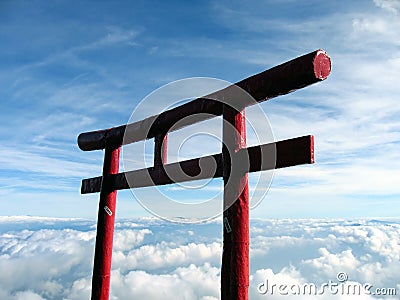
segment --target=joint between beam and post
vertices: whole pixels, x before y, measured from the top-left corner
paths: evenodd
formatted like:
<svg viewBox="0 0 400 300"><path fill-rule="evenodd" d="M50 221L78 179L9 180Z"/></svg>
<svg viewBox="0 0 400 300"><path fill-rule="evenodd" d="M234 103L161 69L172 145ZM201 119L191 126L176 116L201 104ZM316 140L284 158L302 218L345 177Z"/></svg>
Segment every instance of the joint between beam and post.
<svg viewBox="0 0 400 300"><path fill-rule="evenodd" d="M157 135L156 135L154 139L154 167L159 167L164 165L167 164L167 159L168 151L167 153L168 145L168 134L166 133L161 133Z"/></svg>

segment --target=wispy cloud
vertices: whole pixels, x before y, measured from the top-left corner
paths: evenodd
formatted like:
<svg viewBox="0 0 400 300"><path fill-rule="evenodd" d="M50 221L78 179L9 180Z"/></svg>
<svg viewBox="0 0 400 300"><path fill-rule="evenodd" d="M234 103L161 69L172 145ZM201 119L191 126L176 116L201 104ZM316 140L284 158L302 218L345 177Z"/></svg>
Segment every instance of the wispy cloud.
<svg viewBox="0 0 400 300"><path fill-rule="evenodd" d="M97 169L94 165L86 164L79 162L74 162L67 159L63 159L40 154L29 151L16 150L12 148L4 147L0 147L0 162L3 169L10 170L28 172L40 174L44 174L50 176L71 177L82 177L93 169Z"/></svg>
<svg viewBox="0 0 400 300"><path fill-rule="evenodd" d="M374 0L374 2L377 6L389 11L396 15L399 13L400 8L400 4L398 0Z"/></svg>
<svg viewBox="0 0 400 300"><path fill-rule="evenodd" d="M2 192L21 188L25 177L34 178L27 186L44 187L50 179L57 188L65 191L69 182L80 177L100 175L102 153L79 153L76 144L76 137L80 132L105 128L125 123L141 99L170 79L179 79L185 76L214 76L227 80L236 81L317 48L324 48L332 57L333 67L331 76L324 82L261 105L270 121L275 138L279 140L307 134L315 134L317 164L306 168L279 171L273 182L271 191L282 192L282 196L275 198L296 197L297 192L307 197L334 198L343 200L367 194L377 196L399 195L395 182L398 157L399 121L397 73L400 65L398 50L399 32L398 1L376 0L367 2L359 1L344 4L332 3L309 5L302 2L285 1L278 4L273 1L255 2L248 4L225 2L201 6L203 16L190 26L179 22L180 11L176 9L177 19L169 19L165 26L141 17L133 18L128 14L147 10L139 4L118 14L111 10L102 18L89 20L62 14L55 9L29 12L41 18L16 24L12 19L5 19L4 27L25 37L28 33L32 35L29 52L16 34L17 40L12 40L6 30L0 30L0 36L8 41L0 54L6 55L0 73L3 88L0 95L3 99L2 118L6 125L0 129L3 142L1 168L8 177L2 179ZM171 161L220 152L220 126L210 123L171 135L169 159ZM248 145L271 142L265 120L248 108L248 118L258 133L259 138L249 130ZM157 99L153 102L143 106L137 115L139 119L158 113L164 108L164 99ZM152 150L149 146L143 155L131 157L130 168L134 168L142 158L151 166ZM189 141L184 138L200 129L212 133L218 140L198 136ZM46 24L57 16L61 21L46 31ZM184 11L195 19L195 12L185 7ZM295 191L289 188L290 181L302 190ZM399 214L397 209L387 209L386 214ZM153 18L163 19L156 9ZM22 12L14 8L16 16ZM164 28L175 28L170 33Z"/></svg>
<svg viewBox="0 0 400 300"><path fill-rule="evenodd" d="M64 50L58 52L52 53L48 56L41 60L28 64L22 66L22 68L16 70L19 72L27 71L27 70L45 66L45 65L57 63L61 60L65 59L69 60L77 56L83 52L87 51L91 51L119 45L138 46L136 39L140 32L139 30L129 29L125 29L118 26L107 26L102 36L94 41L90 41L86 43L82 43ZM79 61L82 63L85 63L84 59Z"/></svg>

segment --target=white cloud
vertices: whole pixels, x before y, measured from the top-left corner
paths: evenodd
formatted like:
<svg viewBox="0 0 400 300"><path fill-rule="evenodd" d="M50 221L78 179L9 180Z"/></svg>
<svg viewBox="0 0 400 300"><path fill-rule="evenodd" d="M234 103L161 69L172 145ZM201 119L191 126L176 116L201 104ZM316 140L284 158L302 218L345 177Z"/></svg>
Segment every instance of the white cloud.
<svg viewBox="0 0 400 300"><path fill-rule="evenodd" d="M101 45L108 45L120 43L129 43L129 45L135 45L137 44L133 41L137 36L139 33L139 31L131 29L125 29L115 26L109 26L107 29L108 33L99 41L95 43Z"/></svg>
<svg viewBox="0 0 400 300"><path fill-rule="evenodd" d="M258 286L268 280L269 284L301 285L312 283L319 287L328 281L338 282L336 276L339 272L346 272L349 283L356 284L370 283L373 288L396 288L400 291L398 280L400 272L399 254L400 224L399 220L361 220L355 221L333 220L252 220L251 225L251 273L249 293L251 299L280 299L277 289L272 296L270 290L264 294L259 293ZM115 236L111 283L111 299L200 299L204 300L219 299L221 250L220 235L222 225L218 222L196 225L171 224L156 220L139 219L132 221L119 220ZM5 300L24 299L85 299L90 297L94 239L95 235L93 223L83 220L71 220L29 217L2 217L0 236L0 268L7 271L0 274L0 297ZM334 296L327 291L321 296L298 295L298 299L352 299L346 296ZM380 299L365 295L360 299ZM383 299L393 299L388 296Z"/></svg>
<svg viewBox="0 0 400 300"><path fill-rule="evenodd" d="M116 231L114 239L113 249L116 251L120 251L122 252L127 250L131 250L135 246L141 244L147 234L152 234L151 230L146 229L142 229L140 230L134 231L130 229L124 229Z"/></svg>
<svg viewBox="0 0 400 300"><path fill-rule="evenodd" d="M399 13L400 7L400 1L398 0L373 0L373 1L377 6L389 11L396 15Z"/></svg>
<svg viewBox="0 0 400 300"><path fill-rule="evenodd" d="M132 271L123 276L119 271L112 272L112 295L111 299L132 299L136 298L141 299L193 299L210 300L219 298L219 286L216 284L219 280L218 275L219 269L206 264L199 266L192 264L187 267L179 267L170 274L150 274L143 271Z"/></svg>
<svg viewBox="0 0 400 300"><path fill-rule="evenodd" d="M100 168L87 163L76 162L60 157L52 157L52 154L48 153L46 154L40 151L33 149L21 150L11 148L13 147L3 146L0 149L0 161L3 170L10 170L26 172L31 172L34 174L43 174L48 176L71 177L84 177L95 170Z"/></svg>
<svg viewBox="0 0 400 300"><path fill-rule="evenodd" d="M220 256L222 249L219 243L202 244L192 243L184 245L177 245L174 243L163 241L154 245L144 245L136 249L132 249L125 254L120 251L116 251L113 260L114 266L124 271L131 269L149 270L166 269L173 268L174 266L181 265L185 266L194 263L200 265L206 262L210 262L216 265L220 260Z"/></svg>
<svg viewBox="0 0 400 300"><path fill-rule="evenodd" d="M45 300L41 296L33 292L29 291L23 291L25 292L20 292L16 293L15 297L13 298L16 300Z"/></svg>

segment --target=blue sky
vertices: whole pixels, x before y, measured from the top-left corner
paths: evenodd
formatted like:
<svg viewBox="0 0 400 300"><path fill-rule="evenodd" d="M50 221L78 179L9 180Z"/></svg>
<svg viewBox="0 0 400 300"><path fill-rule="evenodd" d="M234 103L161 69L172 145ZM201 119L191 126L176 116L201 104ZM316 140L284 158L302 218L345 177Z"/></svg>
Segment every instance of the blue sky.
<svg viewBox="0 0 400 300"><path fill-rule="evenodd" d="M0 193L1 215L28 215L96 218L98 195L79 195L80 179L101 174L102 152L82 152L77 148L76 137L81 132L106 128L127 123L134 109L146 95L167 83L189 77L212 77L234 82L316 49L324 48L333 60L332 75L324 82L301 91L263 103L261 107L267 116L277 140L309 134L315 134L317 164L276 171L268 195L252 213L253 217L278 218L336 217L343 218L376 217L396 217L400 216L399 159L400 124L399 87L396 79L400 69L399 43L400 5L398 1L383 0L367 1L288 1L197 1L192 3L144 1L127 2L29 1L1 1L0 6L0 97L2 105L0 113ZM118 196L117 217L148 216L148 212L137 203L129 191L122 191ZM148 115L160 112L156 102L148 111ZM257 124L257 118L252 123L262 128L266 124Z"/></svg>

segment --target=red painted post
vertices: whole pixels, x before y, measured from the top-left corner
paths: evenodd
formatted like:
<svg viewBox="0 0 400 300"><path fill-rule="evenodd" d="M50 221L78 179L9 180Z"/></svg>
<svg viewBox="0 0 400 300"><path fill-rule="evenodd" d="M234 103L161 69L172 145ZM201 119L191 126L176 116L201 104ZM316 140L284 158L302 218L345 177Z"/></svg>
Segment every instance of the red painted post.
<svg viewBox="0 0 400 300"><path fill-rule="evenodd" d="M105 147L103 170L103 179L100 196L98 215L97 230L94 263L92 281L92 291L91 300L109 300L110 282L110 275L112 256L112 251L114 230L114 226L116 206L116 199L117 191L112 188L107 180L107 175L112 174L117 174L119 169L119 165L120 147Z"/></svg>
<svg viewBox="0 0 400 300"><path fill-rule="evenodd" d="M245 109L239 112L232 108L225 106L223 112L223 136L224 148L223 146L224 190L223 239L223 251L221 273L221 300L248 300L249 272L249 206L248 177L247 173L233 175L233 168L231 168L235 163L234 153L237 153L241 149L246 148L246 132ZM232 199L236 199L230 207L225 209L231 203ZM230 181L227 187L228 180Z"/></svg>

